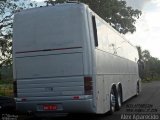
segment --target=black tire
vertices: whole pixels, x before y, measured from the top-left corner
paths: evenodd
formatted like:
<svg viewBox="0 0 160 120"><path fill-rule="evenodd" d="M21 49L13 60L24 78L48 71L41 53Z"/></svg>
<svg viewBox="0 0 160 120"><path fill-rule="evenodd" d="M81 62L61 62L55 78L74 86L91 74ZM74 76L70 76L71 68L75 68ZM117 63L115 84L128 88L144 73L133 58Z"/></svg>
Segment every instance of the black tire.
<svg viewBox="0 0 160 120"><path fill-rule="evenodd" d="M116 94L114 89L112 87L110 94L110 109L109 113L110 115L114 113L116 108Z"/></svg>
<svg viewBox="0 0 160 120"><path fill-rule="evenodd" d="M137 83L136 92L136 96L138 96L140 92L139 85L138 81Z"/></svg>
<svg viewBox="0 0 160 120"><path fill-rule="evenodd" d="M122 106L122 89L121 91L120 86L117 91L116 100L116 110L120 110Z"/></svg>

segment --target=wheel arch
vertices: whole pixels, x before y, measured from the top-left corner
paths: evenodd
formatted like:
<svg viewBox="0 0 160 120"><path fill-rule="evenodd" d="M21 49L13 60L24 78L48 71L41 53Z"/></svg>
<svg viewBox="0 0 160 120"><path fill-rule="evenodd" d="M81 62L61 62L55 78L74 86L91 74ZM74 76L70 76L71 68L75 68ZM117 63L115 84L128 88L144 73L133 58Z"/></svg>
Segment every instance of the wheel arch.
<svg viewBox="0 0 160 120"><path fill-rule="evenodd" d="M112 83L110 87L110 93L113 88L114 92L118 93L117 92L117 88L115 83Z"/></svg>

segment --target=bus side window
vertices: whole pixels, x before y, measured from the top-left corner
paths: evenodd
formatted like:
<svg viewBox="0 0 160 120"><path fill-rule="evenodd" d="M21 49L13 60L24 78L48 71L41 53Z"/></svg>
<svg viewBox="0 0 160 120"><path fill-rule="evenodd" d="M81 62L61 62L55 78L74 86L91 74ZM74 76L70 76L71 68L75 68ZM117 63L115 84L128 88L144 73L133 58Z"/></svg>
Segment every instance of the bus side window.
<svg viewBox="0 0 160 120"><path fill-rule="evenodd" d="M97 30L95 18L95 16L92 16L93 29L94 37L95 43L95 47L98 47L98 43Z"/></svg>

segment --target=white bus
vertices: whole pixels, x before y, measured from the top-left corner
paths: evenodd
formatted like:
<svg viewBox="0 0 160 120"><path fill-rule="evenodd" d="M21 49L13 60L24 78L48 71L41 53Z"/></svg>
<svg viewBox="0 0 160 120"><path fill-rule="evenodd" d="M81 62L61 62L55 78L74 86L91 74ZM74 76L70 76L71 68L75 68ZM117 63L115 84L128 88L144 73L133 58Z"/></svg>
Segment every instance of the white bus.
<svg viewBox="0 0 160 120"><path fill-rule="evenodd" d="M15 82L14 82L16 105L17 110L25 112L31 112L42 115L46 115L56 113L90 113L103 114L107 112L113 113L115 110L119 110L123 102L140 92L140 79L138 73L138 66L137 61L139 60L137 49L132 45L120 34L107 23L92 11L87 5L80 3L65 3L63 4L59 4L52 6L36 8L23 11L16 14L14 19L13 40L13 54L14 76Z"/></svg>

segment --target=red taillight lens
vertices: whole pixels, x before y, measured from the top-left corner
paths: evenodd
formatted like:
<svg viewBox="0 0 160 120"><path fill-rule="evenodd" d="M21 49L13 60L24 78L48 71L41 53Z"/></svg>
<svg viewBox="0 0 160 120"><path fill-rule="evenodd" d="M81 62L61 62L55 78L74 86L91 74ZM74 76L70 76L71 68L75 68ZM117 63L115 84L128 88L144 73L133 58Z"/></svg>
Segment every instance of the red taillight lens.
<svg viewBox="0 0 160 120"><path fill-rule="evenodd" d="M73 96L73 99L76 100L80 99L80 96Z"/></svg>
<svg viewBox="0 0 160 120"><path fill-rule="evenodd" d="M17 81L15 79L13 82L13 89L14 97L17 97Z"/></svg>
<svg viewBox="0 0 160 120"><path fill-rule="evenodd" d="M84 77L84 85L85 95L91 95L93 91L92 81L92 77Z"/></svg>

